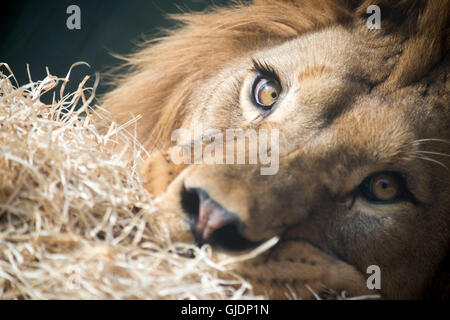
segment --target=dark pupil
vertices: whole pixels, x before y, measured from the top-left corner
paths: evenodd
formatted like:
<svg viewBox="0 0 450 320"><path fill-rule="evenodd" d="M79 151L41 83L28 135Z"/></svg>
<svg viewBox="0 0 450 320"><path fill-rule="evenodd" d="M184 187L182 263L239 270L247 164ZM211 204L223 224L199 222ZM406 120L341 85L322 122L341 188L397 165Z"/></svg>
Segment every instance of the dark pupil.
<svg viewBox="0 0 450 320"><path fill-rule="evenodd" d="M277 93L275 92L274 92L271 94L272 98L276 98L277 97Z"/></svg>
<svg viewBox="0 0 450 320"><path fill-rule="evenodd" d="M388 183L386 182L382 182L382 188L384 189L388 188Z"/></svg>

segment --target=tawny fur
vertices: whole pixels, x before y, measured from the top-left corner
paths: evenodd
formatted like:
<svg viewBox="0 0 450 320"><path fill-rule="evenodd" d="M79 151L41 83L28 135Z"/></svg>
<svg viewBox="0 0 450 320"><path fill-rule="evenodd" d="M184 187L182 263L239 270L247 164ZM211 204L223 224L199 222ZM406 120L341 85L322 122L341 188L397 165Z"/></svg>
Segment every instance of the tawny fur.
<svg viewBox="0 0 450 320"><path fill-rule="evenodd" d="M142 172L148 191L163 197L162 209L173 229L174 237L184 241L192 241L180 204L181 189L187 186L204 188L218 202L246 223L245 236L252 240L265 240L277 235L285 240L264 256L236 267L237 271L252 281L256 290L274 298L285 298L287 291L301 297L310 296L309 287L319 292L325 287L357 294L372 293L365 287L366 267L378 263L383 271L383 285L380 293L387 298L445 297L448 293L448 261L450 214L450 199L449 146L450 134L449 79L449 27L450 1L403 0L399 1L349 1L329 0L263 1L172 17L182 24L164 37L144 43L142 49L125 59L131 70L117 82L117 88L106 95L103 103L121 123L130 120L131 114L143 116L138 125L138 138L154 154L143 166ZM247 166L175 166L168 158L171 133L180 127L191 128L195 121L220 129L243 127L281 128L280 173L268 180ZM293 95L266 119L258 119L258 111L241 96L248 83L249 61L256 57L268 60L298 87L300 94ZM350 207L347 195L368 174L383 170L404 171L411 175L411 189L421 205L403 203L387 206L373 206L358 200ZM366 8L373 4L380 5L382 14L382 30L369 30L366 26ZM312 266L303 261L315 261Z"/></svg>

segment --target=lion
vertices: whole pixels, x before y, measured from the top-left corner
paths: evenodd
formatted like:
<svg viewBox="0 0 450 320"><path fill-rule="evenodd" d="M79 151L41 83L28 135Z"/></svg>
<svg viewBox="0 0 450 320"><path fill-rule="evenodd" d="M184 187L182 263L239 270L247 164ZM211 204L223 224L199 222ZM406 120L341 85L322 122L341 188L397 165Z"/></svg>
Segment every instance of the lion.
<svg viewBox="0 0 450 320"><path fill-rule="evenodd" d="M146 189L161 199L160 212L175 240L211 245L219 254L229 256L249 252L274 238L278 241L265 252L236 264L235 271L252 284L254 291L271 299L302 298L326 298L343 291L347 296L378 295L385 299L404 299L449 298L450 160L449 156L450 134L449 25L450 1L388 0L256 0L251 3L236 3L227 7L217 7L198 13L186 13L172 17L181 24L161 38L144 43L140 50L126 58L129 70L103 99L103 104L121 124L138 115L137 137L152 154L144 163L141 170ZM277 151L277 173L268 175L261 174L263 163L243 164L199 161L188 155L189 161L174 163L171 151L178 146L192 145L197 140L203 149L214 142L195 131L198 126L223 132L229 129L262 130L269 134L278 132L278 140L268 146L268 152ZM381 14L381 28L369 28L369 6L376 6ZM378 270L379 285L370 286L370 270ZM249 144L249 136L226 139L225 144L244 139ZM180 128L189 133L175 139L173 132ZM215 148L209 159L223 160Z"/></svg>

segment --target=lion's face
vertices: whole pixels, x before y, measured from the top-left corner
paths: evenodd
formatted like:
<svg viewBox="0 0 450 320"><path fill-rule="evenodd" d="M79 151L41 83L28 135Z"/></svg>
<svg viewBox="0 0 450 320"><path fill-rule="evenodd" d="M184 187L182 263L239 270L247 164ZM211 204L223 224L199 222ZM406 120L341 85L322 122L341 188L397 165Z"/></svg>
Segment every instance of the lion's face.
<svg viewBox="0 0 450 320"><path fill-rule="evenodd" d="M195 84L189 94L179 126L193 134L180 137L175 143L185 145L202 139L202 150L212 144L196 132L197 127L212 128L221 132L236 128L277 132L279 139L267 149L277 153L276 174L261 175L262 164L218 164L214 162L175 166L165 154L155 154L142 169L149 191L162 196L162 213L172 226L174 237L182 240L208 243L229 255L251 249L276 236L280 241L266 253L236 266L236 270L252 282L257 292L267 294L272 298L283 298L288 296L309 297L312 292L323 293L325 288L354 295L379 293L386 298L416 298L428 295L447 255L449 241L450 175L449 148L448 59L444 58L417 81L402 86L393 84L392 73L402 62L405 36L368 31L362 20L344 26L335 25L270 44L239 52ZM369 290L366 285L367 267L377 265L381 272L381 290ZM225 139L224 146L236 142Z"/></svg>

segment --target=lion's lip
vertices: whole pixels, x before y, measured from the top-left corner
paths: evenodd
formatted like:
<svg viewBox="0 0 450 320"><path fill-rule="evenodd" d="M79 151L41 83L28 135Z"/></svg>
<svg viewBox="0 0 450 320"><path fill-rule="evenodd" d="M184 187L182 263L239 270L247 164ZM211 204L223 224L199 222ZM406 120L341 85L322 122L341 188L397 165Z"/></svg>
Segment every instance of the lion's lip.
<svg viewBox="0 0 450 320"><path fill-rule="evenodd" d="M238 251L250 249L258 246L261 242L252 241L243 236L241 232L243 225L236 215L228 211L208 195L206 191L197 188L189 189L184 188L182 192L182 207L189 218L189 223L197 243L200 245L207 243L218 249L234 251Z"/></svg>
<svg viewBox="0 0 450 320"><path fill-rule="evenodd" d="M214 248L227 251L242 251L251 249L255 248L263 242L257 242L251 241L244 237L234 225L228 225L223 227L216 230L210 234L208 238L204 239L196 240L200 245L206 243L212 245Z"/></svg>

